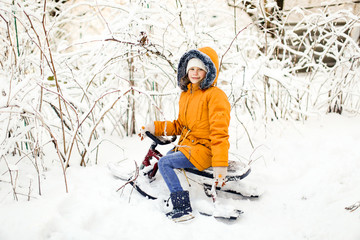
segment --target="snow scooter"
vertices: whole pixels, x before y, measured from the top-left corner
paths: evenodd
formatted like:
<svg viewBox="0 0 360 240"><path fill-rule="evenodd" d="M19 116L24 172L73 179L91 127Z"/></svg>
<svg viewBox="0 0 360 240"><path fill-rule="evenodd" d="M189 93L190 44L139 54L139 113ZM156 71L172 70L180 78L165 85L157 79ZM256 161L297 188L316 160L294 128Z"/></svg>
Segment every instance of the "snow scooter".
<svg viewBox="0 0 360 240"><path fill-rule="evenodd" d="M115 177L125 181L124 185L118 189L118 191L129 184L139 193L148 199L155 200L159 198L160 189L167 189L165 185L164 181L156 181L155 175L156 176L158 169L158 161L163 155L156 149L158 145L166 145L176 141L176 136L168 137L157 137L147 131L146 134L153 142L150 147L144 159L141 163L140 168L135 161L135 170L129 171L118 165L113 164L109 164L109 168L111 172ZM243 198L258 198L260 194L256 187L249 186L240 183L240 181L249 175L251 171L250 166L240 161L229 161L228 172L225 186L221 187L215 187L213 182L213 171L211 167L202 171L200 171L194 168L186 168L178 171L183 171L185 177L190 186L189 180L196 183L202 187L207 197L212 197L214 204L217 196L216 191L234 194ZM231 211L216 213L215 215L213 211L199 211L202 215L212 216L223 219L236 220L243 211L236 209L231 209ZM158 186L162 183L163 186Z"/></svg>

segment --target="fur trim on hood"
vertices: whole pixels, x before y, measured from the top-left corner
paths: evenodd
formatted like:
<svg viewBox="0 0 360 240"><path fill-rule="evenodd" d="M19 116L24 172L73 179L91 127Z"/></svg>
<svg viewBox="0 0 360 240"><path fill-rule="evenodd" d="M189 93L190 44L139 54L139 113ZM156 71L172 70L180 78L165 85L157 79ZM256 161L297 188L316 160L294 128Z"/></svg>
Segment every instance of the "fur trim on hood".
<svg viewBox="0 0 360 240"><path fill-rule="evenodd" d="M189 82L184 82L183 79L187 73L186 71L189 60L193 58L197 58L201 60L205 65L207 69L207 73L205 78L200 85L200 89L205 90L216 84L218 76L219 68L219 62L217 53L213 49L209 47L204 47L197 50L191 50L185 53L180 59L178 66L178 72L177 76L178 86L184 91L188 90L187 86Z"/></svg>

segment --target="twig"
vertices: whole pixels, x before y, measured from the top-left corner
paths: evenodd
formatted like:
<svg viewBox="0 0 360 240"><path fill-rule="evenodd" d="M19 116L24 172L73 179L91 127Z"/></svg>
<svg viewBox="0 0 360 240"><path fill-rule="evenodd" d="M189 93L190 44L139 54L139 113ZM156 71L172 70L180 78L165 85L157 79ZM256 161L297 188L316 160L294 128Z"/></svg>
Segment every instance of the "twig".
<svg viewBox="0 0 360 240"><path fill-rule="evenodd" d="M16 170L16 174L15 183L14 181L12 173L12 171L15 171L11 169L5 157L2 155L1 157L3 158L7 166L10 178L10 182L12 187L14 198L17 202L18 200L18 199L16 191L16 181L18 174L18 170Z"/></svg>
<svg viewBox="0 0 360 240"><path fill-rule="evenodd" d="M345 209L350 211L351 212L352 212L359 208L360 206L360 201L359 201L355 203L345 208Z"/></svg>
<svg viewBox="0 0 360 240"><path fill-rule="evenodd" d="M128 181L123 185L119 188L118 188L116 192L120 191L122 189L127 185L136 181L139 175L139 169L138 165L136 161L134 161L135 165L135 174L133 179L132 177L132 179Z"/></svg>
<svg viewBox="0 0 360 240"><path fill-rule="evenodd" d="M252 149L254 149L254 146L249 133L246 127L243 122L239 119L238 115L236 115L237 120L238 120L243 127L247 135L249 141L251 145Z"/></svg>
<svg viewBox="0 0 360 240"><path fill-rule="evenodd" d="M36 114L37 119L38 119L41 121L42 125L49 134L50 134L52 141L54 144L58 157L60 161L63 173L66 192L67 194L68 192L68 187L66 174L66 170L64 164L65 158L61 152L60 151L57 140L52 132L50 128L43 119L41 114L35 110L34 110Z"/></svg>
<svg viewBox="0 0 360 240"><path fill-rule="evenodd" d="M269 148L265 145L261 145L257 147L253 150L253 151L250 156L250 160L248 164L250 165L254 162L261 158L264 158L264 156L259 156L258 158L254 159L252 159L253 155L255 154L256 150L260 149L258 148L265 146L263 147ZM266 162L265 163L266 165Z"/></svg>
<svg viewBox="0 0 360 240"><path fill-rule="evenodd" d="M225 56L230 49L232 45L236 39L240 34L243 31L249 27L249 26L253 24L252 22L250 23L245 27L239 31L233 39L229 46L223 55L222 55L219 66L219 73L221 70L222 64L224 56Z"/></svg>
<svg viewBox="0 0 360 240"><path fill-rule="evenodd" d="M54 62L52 55L52 52L50 46L48 35L48 33L45 26L45 19L46 5L47 1L45 0L44 1L43 18L42 23L43 29L48 50L50 59L50 66L53 70L54 77L56 85L57 90L59 94L59 95L63 93L62 92L58 81L57 74ZM62 106L60 97L58 97L58 101L60 114L61 121L62 135L63 145L65 155L66 153L66 141L64 124Z"/></svg>
<svg viewBox="0 0 360 240"><path fill-rule="evenodd" d="M90 134L89 139L87 144L89 147L92 140L92 137L97 127L103 119L107 113L111 110L120 99L129 92L135 88L131 87L126 91L112 103L112 105L104 112L100 118L95 124ZM121 90L116 90L105 94L98 99L97 99L88 113L80 124L78 128L82 125L91 112L92 112L96 105L98 101L99 101L104 97L112 93L121 92ZM84 154L83 152L81 161L80 165L82 166L85 166L85 157L87 153L87 149L85 149Z"/></svg>
<svg viewBox="0 0 360 240"><path fill-rule="evenodd" d="M29 189L28 194L28 201L30 201L31 189L32 183L32 179L30 179Z"/></svg>
<svg viewBox="0 0 360 240"><path fill-rule="evenodd" d="M99 6L97 2L98 1L94 1L96 2L96 9L98 10L99 14L100 15L102 19L105 23L110 34L113 35L113 32L112 32L108 23L105 19L102 13L101 12L100 8L99 10Z"/></svg>
<svg viewBox="0 0 360 240"><path fill-rule="evenodd" d="M140 42L136 43L132 42L119 40L113 37L111 38L106 39L103 41L114 41L119 43L126 44L134 46L139 46L143 47L146 51L151 53L162 58L163 59L168 62L168 63L174 71L176 74L177 69L175 65L162 53L157 49L156 50L156 45L150 43L148 46ZM150 47L153 47L155 50L150 49Z"/></svg>

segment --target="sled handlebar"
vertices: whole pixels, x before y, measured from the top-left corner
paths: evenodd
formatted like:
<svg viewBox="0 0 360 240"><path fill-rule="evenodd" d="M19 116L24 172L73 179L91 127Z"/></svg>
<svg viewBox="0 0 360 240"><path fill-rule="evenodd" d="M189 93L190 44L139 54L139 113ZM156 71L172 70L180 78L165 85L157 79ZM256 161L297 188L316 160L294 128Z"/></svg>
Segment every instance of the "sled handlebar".
<svg viewBox="0 0 360 240"><path fill-rule="evenodd" d="M145 134L157 144L159 145L163 145L170 144L170 143L175 141L177 137L176 135L173 135L170 139L166 138L161 138L161 139L152 134L148 131L146 131Z"/></svg>

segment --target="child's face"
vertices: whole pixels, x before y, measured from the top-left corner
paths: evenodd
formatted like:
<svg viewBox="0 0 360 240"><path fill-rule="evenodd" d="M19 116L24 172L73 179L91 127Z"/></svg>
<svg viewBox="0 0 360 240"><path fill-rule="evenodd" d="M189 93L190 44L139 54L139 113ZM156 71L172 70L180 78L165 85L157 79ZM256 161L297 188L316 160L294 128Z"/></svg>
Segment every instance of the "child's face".
<svg viewBox="0 0 360 240"><path fill-rule="evenodd" d="M190 82L194 84L198 84L204 79L206 75L206 71L200 68L196 67L191 67L188 72L188 75Z"/></svg>

